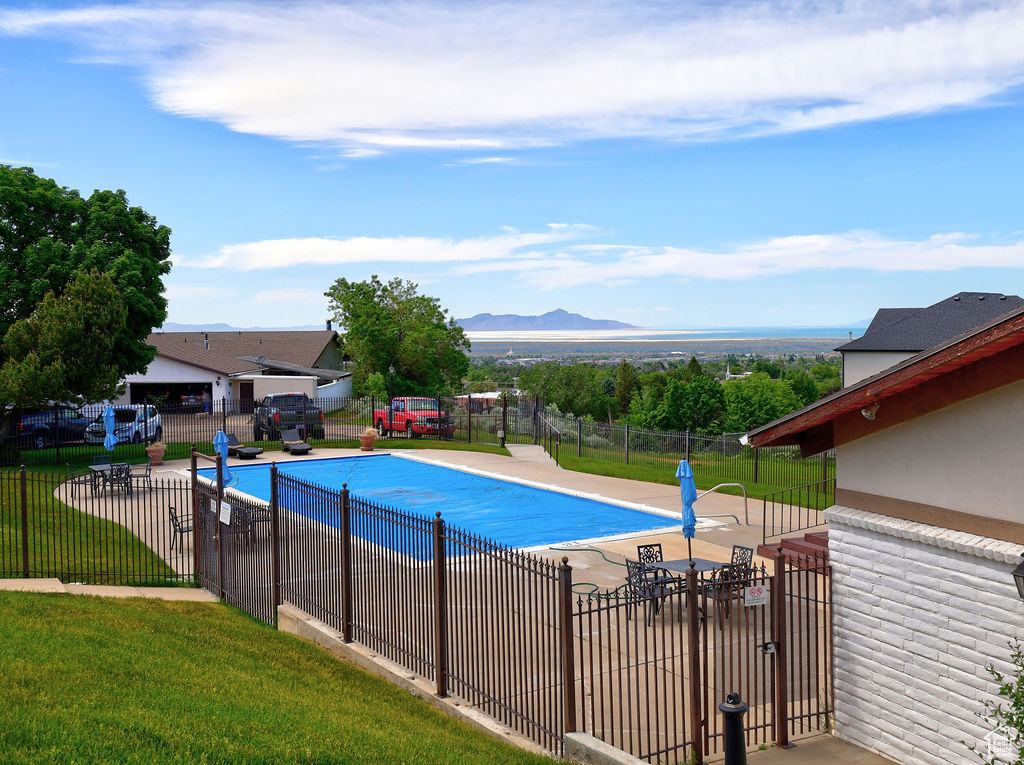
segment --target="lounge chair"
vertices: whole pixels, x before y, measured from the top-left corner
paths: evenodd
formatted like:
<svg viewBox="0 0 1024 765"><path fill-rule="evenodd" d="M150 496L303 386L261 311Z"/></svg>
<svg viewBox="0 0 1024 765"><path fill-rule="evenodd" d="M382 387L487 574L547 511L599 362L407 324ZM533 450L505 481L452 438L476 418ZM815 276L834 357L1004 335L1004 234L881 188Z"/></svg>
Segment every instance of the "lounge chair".
<svg viewBox="0 0 1024 765"><path fill-rule="evenodd" d="M308 454L311 450L311 446L302 440L297 429L291 429L281 432L281 439L283 450L294 455L301 455Z"/></svg>
<svg viewBox="0 0 1024 765"><path fill-rule="evenodd" d="M246 446L240 443L235 433L227 433L228 443L228 455L235 456L241 459L253 459L263 453L263 448Z"/></svg>

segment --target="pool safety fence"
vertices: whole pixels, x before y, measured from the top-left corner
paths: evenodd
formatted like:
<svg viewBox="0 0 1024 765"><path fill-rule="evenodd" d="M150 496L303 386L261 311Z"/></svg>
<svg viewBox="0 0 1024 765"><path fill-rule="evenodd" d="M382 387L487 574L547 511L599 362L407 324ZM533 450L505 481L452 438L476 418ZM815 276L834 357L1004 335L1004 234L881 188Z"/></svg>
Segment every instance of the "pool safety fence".
<svg viewBox="0 0 1024 765"><path fill-rule="evenodd" d="M794 566L778 556L771 573L762 567L739 573L690 573L664 586L577 595L572 591L572 570L565 558L559 564L448 525L440 513L422 517L280 473L271 465L271 502L253 502L202 478L197 483L197 568L202 585L257 617L272 624L277 605L287 601L336 630L344 642L357 642L434 684L438 696L452 695L554 753L560 753L566 732L583 731L652 763L670 763L722 752L723 740L716 704L736 690L749 704L747 745L785 744L790 736L826 727L831 714L831 666L828 646L830 570L827 563L810 559ZM218 461L197 453L194 461Z"/></svg>
<svg viewBox="0 0 1024 765"><path fill-rule="evenodd" d="M836 479L832 477L827 479L785 489L767 494L763 497L763 531L762 542L766 543L786 534L820 528L826 525L822 510L831 506L835 502Z"/></svg>
<svg viewBox="0 0 1024 765"><path fill-rule="evenodd" d="M23 578L56 578L66 583L122 585L169 585L193 582L194 572L191 485L186 479L145 476L141 469L134 475L126 471L114 481L111 473L87 469L60 473L40 473L21 470L0 470L0 577Z"/></svg>

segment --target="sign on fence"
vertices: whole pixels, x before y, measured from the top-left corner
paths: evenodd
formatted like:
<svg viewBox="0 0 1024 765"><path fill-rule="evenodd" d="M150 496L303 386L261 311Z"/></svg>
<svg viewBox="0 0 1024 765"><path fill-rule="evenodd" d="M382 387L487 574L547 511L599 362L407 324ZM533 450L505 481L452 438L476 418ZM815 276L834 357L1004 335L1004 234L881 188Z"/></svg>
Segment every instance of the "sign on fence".
<svg viewBox="0 0 1024 765"><path fill-rule="evenodd" d="M744 602L745 606L758 606L767 604L769 591L769 585L768 587L768 583L746 587L744 590Z"/></svg>
<svg viewBox="0 0 1024 765"><path fill-rule="evenodd" d="M232 507L229 503L221 501L220 506L220 511L219 518L220 522L226 525L231 525L231 515Z"/></svg>

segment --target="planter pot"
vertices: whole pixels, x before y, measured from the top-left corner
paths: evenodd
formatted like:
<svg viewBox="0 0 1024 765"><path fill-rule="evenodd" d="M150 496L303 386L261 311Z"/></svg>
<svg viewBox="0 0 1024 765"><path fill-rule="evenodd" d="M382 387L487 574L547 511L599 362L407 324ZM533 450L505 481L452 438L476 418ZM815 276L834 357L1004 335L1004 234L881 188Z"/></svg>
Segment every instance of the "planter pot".
<svg viewBox="0 0 1024 765"><path fill-rule="evenodd" d="M366 451L373 451L376 436L372 435L359 435L359 439L361 446L361 450Z"/></svg>
<svg viewBox="0 0 1024 765"><path fill-rule="evenodd" d="M145 450L148 457L151 458L153 465L159 465L163 464L163 459L166 449L165 445L156 446L152 445L146 447Z"/></svg>

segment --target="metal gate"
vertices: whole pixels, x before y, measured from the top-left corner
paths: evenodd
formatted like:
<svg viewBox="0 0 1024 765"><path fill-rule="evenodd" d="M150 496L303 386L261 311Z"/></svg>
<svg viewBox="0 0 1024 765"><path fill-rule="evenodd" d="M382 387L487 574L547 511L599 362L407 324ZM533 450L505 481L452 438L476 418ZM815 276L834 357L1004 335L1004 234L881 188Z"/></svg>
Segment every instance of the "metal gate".
<svg viewBox="0 0 1024 765"><path fill-rule="evenodd" d="M198 478L195 471L197 458L216 463L220 477L219 459L192 452L196 568L200 586L265 623L277 625L276 596L279 569L275 518L270 504L251 498L245 498L224 489L222 480L212 481Z"/></svg>
<svg viewBox="0 0 1024 765"><path fill-rule="evenodd" d="M574 613L577 694L577 728L651 763L700 762L723 751L723 730L718 704L733 692L750 705L745 721L747 747L771 744L785 746L791 736L829 728L832 705L830 634L829 563L807 558L794 565L779 557L772 572L753 567L745 577L725 579L690 572L678 586L641 592L618 592L608 596L593 594L578 599Z"/></svg>

